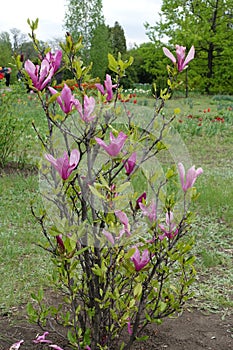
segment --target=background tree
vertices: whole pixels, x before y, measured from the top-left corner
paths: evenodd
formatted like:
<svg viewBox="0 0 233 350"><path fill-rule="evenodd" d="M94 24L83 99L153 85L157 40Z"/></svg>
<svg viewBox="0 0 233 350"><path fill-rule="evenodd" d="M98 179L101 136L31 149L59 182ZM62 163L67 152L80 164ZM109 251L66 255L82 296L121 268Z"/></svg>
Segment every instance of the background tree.
<svg viewBox="0 0 233 350"><path fill-rule="evenodd" d="M0 33L0 66L3 67L10 67L11 69L14 67L14 63L13 56L12 47L9 33L5 32L1 32L3 33ZM13 73L16 73L12 71L12 72L10 75L10 83L11 85L14 80L15 74ZM4 80L0 80L0 85L5 84L6 79L2 79Z"/></svg>
<svg viewBox="0 0 233 350"><path fill-rule="evenodd" d="M7 32L3 32L1 33L0 34L0 66L9 66L9 62L13 63L12 58L12 47L10 39L10 34Z"/></svg>
<svg viewBox="0 0 233 350"><path fill-rule="evenodd" d="M110 40L110 35L109 28L104 24L100 24L95 30L93 33L93 37L91 42L90 55L90 59L93 64L92 71L93 78L94 77L98 77L102 80L102 82L105 77L106 72L106 68L108 65L108 55L112 50Z"/></svg>
<svg viewBox="0 0 233 350"><path fill-rule="evenodd" d="M13 51L15 52L19 52L20 50L20 48L24 42L26 42L28 38L26 34L22 33L19 29L15 28L10 29L10 30L12 37L12 41Z"/></svg>
<svg viewBox="0 0 233 350"><path fill-rule="evenodd" d="M231 80L233 79L229 73L233 68L233 60L230 48L233 39L232 18L233 0L164 0L161 9L160 21L156 23L156 25L152 27L146 23L147 34L151 40L159 39L167 37L169 44L173 45L177 43L189 48L193 43L196 49L196 57L194 69L196 69L193 85L198 86L207 93L217 92L226 93L233 92Z"/></svg>
<svg viewBox="0 0 233 350"><path fill-rule="evenodd" d="M90 62L90 52L91 44L95 30L99 25L104 24L104 19L102 11L102 0L67 0L67 9L65 13L65 17L64 24L65 30L69 32L76 41L80 36L84 37L82 42L84 46L82 52L82 57L86 64Z"/></svg>
<svg viewBox="0 0 233 350"><path fill-rule="evenodd" d="M110 28L110 39L112 48L112 52L115 57L117 57L119 51L122 55L126 53L127 48L126 44L126 40L124 30L118 22L116 21L113 27Z"/></svg>
<svg viewBox="0 0 233 350"><path fill-rule="evenodd" d="M127 57L131 55L134 59L133 65L127 69L127 75L124 79L124 86L133 88L134 83L150 84L156 83L158 91L166 87L167 81L167 77L164 73L164 67L166 67L166 59L164 56L162 49L162 43L158 42L157 43L147 42L149 43L144 43L139 46L136 46L131 49L127 51Z"/></svg>
<svg viewBox="0 0 233 350"><path fill-rule="evenodd" d="M19 49L18 53L23 55L24 61L28 59L32 60L32 61L36 62L37 59L38 61L38 54L34 47L32 42L30 41L25 41L24 44L23 42L19 48Z"/></svg>

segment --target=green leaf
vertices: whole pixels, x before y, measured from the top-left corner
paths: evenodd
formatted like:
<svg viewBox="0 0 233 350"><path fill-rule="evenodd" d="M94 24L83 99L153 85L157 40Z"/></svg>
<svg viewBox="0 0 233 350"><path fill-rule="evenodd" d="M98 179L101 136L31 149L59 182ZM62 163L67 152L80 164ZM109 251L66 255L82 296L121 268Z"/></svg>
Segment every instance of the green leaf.
<svg viewBox="0 0 233 350"><path fill-rule="evenodd" d="M90 344L90 336L91 332L90 328L87 328L85 332L84 336L83 340L84 338L84 343L86 344Z"/></svg>
<svg viewBox="0 0 233 350"><path fill-rule="evenodd" d="M108 56L108 68L113 71L117 73L118 73L118 63L115 59L114 56L109 53Z"/></svg>
<svg viewBox="0 0 233 350"><path fill-rule="evenodd" d="M43 289L41 287L38 291L38 300L40 303L43 299L44 295Z"/></svg>
<svg viewBox="0 0 233 350"><path fill-rule="evenodd" d="M136 302L136 300L135 299L131 299L129 304L129 308L133 308Z"/></svg>
<svg viewBox="0 0 233 350"><path fill-rule="evenodd" d="M105 201L105 197L93 186L89 185L89 187L92 193L99 198L104 199Z"/></svg>
<svg viewBox="0 0 233 350"><path fill-rule="evenodd" d="M130 259L133 255L135 252L135 248L130 248L126 254L125 253L124 259Z"/></svg>
<svg viewBox="0 0 233 350"><path fill-rule="evenodd" d="M175 172L173 168L171 168L167 170L166 175L166 179L169 179L175 175Z"/></svg>
<svg viewBox="0 0 233 350"><path fill-rule="evenodd" d="M141 337L136 337L136 340L139 341L144 341L148 340L149 336L143 336Z"/></svg>
<svg viewBox="0 0 233 350"><path fill-rule="evenodd" d="M150 322L152 322L152 320L149 314L147 313L145 313L145 315L146 319Z"/></svg>
<svg viewBox="0 0 233 350"><path fill-rule="evenodd" d="M39 319L38 318L37 311L36 311L31 303L28 303L27 306L27 313L30 319L31 320L35 322Z"/></svg>
<svg viewBox="0 0 233 350"><path fill-rule="evenodd" d="M134 287L134 289L133 293L135 298L139 298L142 292L142 285L143 284L139 283Z"/></svg>
<svg viewBox="0 0 233 350"><path fill-rule="evenodd" d="M126 189L127 188L130 186L130 182L126 182L124 183L118 187L117 188L117 192L124 192Z"/></svg>
<svg viewBox="0 0 233 350"><path fill-rule="evenodd" d="M156 146L159 152L160 151L165 149L166 151L167 147L162 141L159 141Z"/></svg>
<svg viewBox="0 0 233 350"><path fill-rule="evenodd" d="M125 343L123 341L120 347L120 350L123 350L125 346Z"/></svg>
<svg viewBox="0 0 233 350"><path fill-rule="evenodd" d="M109 191L110 189L107 182L104 178L102 174L98 175L100 176L100 180L103 185L104 185Z"/></svg>
<svg viewBox="0 0 233 350"><path fill-rule="evenodd" d="M49 98L48 103L49 104L50 104L56 101L56 99L60 96L60 92L58 92L56 93Z"/></svg>
<svg viewBox="0 0 233 350"><path fill-rule="evenodd" d="M68 330L67 334L67 338L69 342L73 345L76 345L77 344L76 340L76 336L75 336L74 332L73 332L70 330Z"/></svg>
<svg viewBox="0 0 233 350"><path fill-rule="evenodd" d="M98 276L101 277L102 276L102 272L101 267L100 268L98 264L95 264L92 268L93 273Z"/></svg>
<svg viewBox="0 0 233 350"><path fill-rule="evenodd" d="M77 256L82 254L84 251L88 250L88 247L85 247L77 251L75 255Z"/></svg>
<svg viewBox="0 0 233 350"><path fill-rule="evenodd" d="M31 297L32 299L37 301L38 299L35 293L31 293Z"/></svg>
<svg viewBox="0 0 233 350"><path fill-rule="evenodd" d="M56 226L52 226L48 231L50 235L55 236L60 235L58 234L62 234L63 233L59 230L58 230Z"/></svg>
<svg viewBox="0 0 233 350"><path fill-rule="evenodd" d="M194 263L196 259L196 257L195 256L192 256L188 257L185 261L185 265L189 265L190 263L190 265Z"/></svg>
<svg viewBox="0 0 233 350"><path fill-rule="evenodd" d="M159 304L160 311L162 312L166 310L167 306L167 304L161 301Z"/></svg>

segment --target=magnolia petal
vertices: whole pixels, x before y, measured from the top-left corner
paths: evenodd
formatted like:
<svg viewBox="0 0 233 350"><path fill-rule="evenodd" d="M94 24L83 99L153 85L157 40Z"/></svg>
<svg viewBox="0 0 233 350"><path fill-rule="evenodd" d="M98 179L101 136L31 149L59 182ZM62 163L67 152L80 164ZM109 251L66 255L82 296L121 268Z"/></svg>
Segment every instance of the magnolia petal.
<svg viewBox="0 0 233 350"><path fill-rule="evenodd" d="M83 118L82 118L85 122L89 122L93 120L96 116L94 115L91 116L91 115L94 111L95 107L95 101L94 97L88 97L86 94L84 97L84 109Z"/></svg>
<svg viewBox="0 0 233 350"><path fill-rule="evenodd" d="M109 242L110 242L113 246L115 242L114 239L113 235L109 232L104 229L103 230L102 232Z"/></svg>
<svg viewBox="0 0 233 350"><path fill-rule="evenodd" d="M189 51L183 64L184 67L187 66L188 62L189 63L193 58L194 60L195 50L194 46L192 46Z"/></svg>
<svg viewBox="0 0 233 350"><path fill-rule="evenodd" d="M186 190L190 188L194 185L196 178L196 173L195 166L193 166L189 169L188 169L186 177L186 182L185 186Z"/></svg>
<svg viewBox="0 0 233 350"><path fill-rule="evenodd" d="M33 343L38 344L48 343L52 343L52 341L48 340L45 339L45 337L50 333L46 331L43 333L44 334L40 336L39 334L36 339L33 340Z"/></svg>
<svg viewBox="0 0 233 350"><path fill-rule="evenodd" d="M57 158L57 164L56 168L63 180L66 180L69 176L68 172L69 166L69 159L68 154L65 150L63 157Z"/></svg>
<svg viewBox="0 0 233 350"><path fill-rule="evenodd" d="M56 350L64 350L62 348L55 344L50 345L48 346Z"/></svg>
<svg viewBox="0 0 233 350"><path fill-rule="evenodd" d="M127 322L127 330L129 335L132 335L133 333L132 329L131 328L131 323L129 322Z"/></svg>
<svg viewBox="0 0 233 350"><path fill-rule="evenodd" d="M95 137L96 142L102 147L106 150L107 146L105 142L101 139L97 137Z"/></svg>
<svg viewBox="0 0 233 350"><path fill-rule="evenodd" d="M47 159L55 168L57 165L57 160L50 154L45 154L45 159Z"/></svg>
<svg viewBox="0 0 233 350"><path fill-rule="evenodd" d="M80 159L80 153L77 149L73 149L71 152L70 157L70 166L75 166L75 168L78 164Z"/></svg>
<svg viewBox="0 0 233 350"><path fill-rule="evenodd" d="M18 350L23 342L25 341L23 340L21 340L17 342L12 345L11 346L9 350Z"/></svg>
<svg viewBox="0 0 233 350"><path fill-rule="evenodd" d="M196 171L196 175L198 176L202 174L203 172L203 170L200 166Z"/></svg>
<svg viewBox="0 0 233 350"><path fill-rule="evenodd" d="M182 188L185 192L184 188L185 186L184 177L185 179L185 169L183 164L182 163L178 163L178 169L180 180L181 182Z"/></svg>
<svg viewBox="0 0 233 350"><path fill-rule="evenodd" d="M105 91L103 85L99 83L96 83L95 85L96 87L101 93L103 96L105 93Z"/></svg>
<svg viewBox="0 0 233 350"><path fill-rule="evenodd" d="M176 63L176 59L174 55L170 52L170 50L165 47L163 47L163 51L166 56L175 64Z"/></svg>
<svg viewBox="0 0 233 350"><path fill-rule="evenodd" d="M78 112L82 120L83 118L82 106L80 102L80 101L76 99L75 101L74 99L74 105Z"/></svg>
<svg viewBox="0 0 233 350"><path fill-rule="evenodd" d="M113 87L111 77L110 75L106 74L106 79L104 83L105 83L105 87L107 92L107 99L106 97L107 101L108 101L112 100L113 96L113 92L112 89Z"/></svg>
<svg viewBox="0 0 233 350"><path fill-rule="evenodd" d="M115 214L117 217L121 222L124 226L128 226L129 225L128 218L126 214L120 210L115 210Z"/></svg>
<svg viewBox="0 0 233 350"><path fill-rule="evenodd" d="M126 160L124 165L126 172L127 175L130 175L132 172L136 164L136 160L137 156L136 152L133 152L131 156Z"/></svg>

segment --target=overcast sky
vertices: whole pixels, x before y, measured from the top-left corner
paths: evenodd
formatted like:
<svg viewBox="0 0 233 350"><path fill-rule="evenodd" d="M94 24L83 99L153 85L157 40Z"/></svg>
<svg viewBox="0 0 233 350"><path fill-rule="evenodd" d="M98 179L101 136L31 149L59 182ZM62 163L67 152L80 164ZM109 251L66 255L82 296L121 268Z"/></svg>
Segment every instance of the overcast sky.
<svg viewBox="0 0 233 350"><path fill-rule="evenodd" d="M39 27L37 31L37 38L44 41L48 40L50 38L63 38L65 33L63 28L64 13L66 8L67 0L6 0L0 22L0 32L10 32L10 29L15 28L26 34L29 32L29 27L27 23L27 19L35 20L38 16L39 20ZM153 25L158 18L158 12L160 11L162 0L102 0L103 6L103 11L105 19L105 23L113 26L116 20L123 27L125 34L128 46L133 45L134 43L138 44L149 41L149 40L145 33L144 23L148 22Z"/></svg>

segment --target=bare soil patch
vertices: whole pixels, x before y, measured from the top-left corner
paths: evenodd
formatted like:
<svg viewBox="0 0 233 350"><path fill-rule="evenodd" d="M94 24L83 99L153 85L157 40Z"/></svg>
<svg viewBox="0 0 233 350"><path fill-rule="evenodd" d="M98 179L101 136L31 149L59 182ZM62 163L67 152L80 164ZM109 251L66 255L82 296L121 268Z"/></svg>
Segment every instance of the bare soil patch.
<svg viewBox="0 0 233 350"><path fill-rule="evenodd" d="M165 349L176 350L199 350L203 349L214 350L227 350L233 349L233 314L223 319L220 313L207 315L196 309L186 310L177 318L166 319L162 325L150 325L145 331L145 335L150 336L147 341L134 344L133 350L161 350ZM24 343L21 346L20 350L29 350L46 348L46 346L36 345L31 342L39 334L44 333L37 325L31 324L28 321L22 309L22 312L18 311L14 316L14 312L10 315L4 314L0 315L0 350L9 350L10 346L15 342L24 339ZM56 344L67 350L71 349L66 342L50 331L49 337Z"/></svg>

